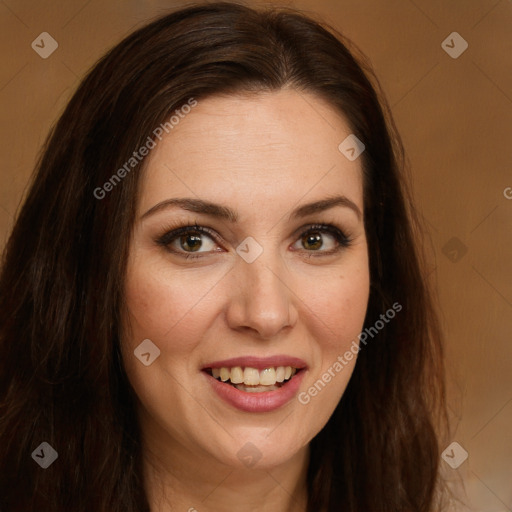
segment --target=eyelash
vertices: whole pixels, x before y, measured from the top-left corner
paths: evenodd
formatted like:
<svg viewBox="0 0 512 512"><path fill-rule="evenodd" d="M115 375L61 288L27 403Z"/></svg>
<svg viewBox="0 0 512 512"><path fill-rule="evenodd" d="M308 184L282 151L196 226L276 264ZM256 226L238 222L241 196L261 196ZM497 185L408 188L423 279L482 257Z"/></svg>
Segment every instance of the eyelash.
<svg viewBox="0 0 512 512"><path fill-rule="evenodd" d="M179 237L191 233L200 233L208 235L215 243L219 244L219 238L213 230L207 227L198 225L196 222L194 225L188 225L176 228L170 228L161 236L156 239L157 244L164 247L170 252L186 259L198 259L210 254L211 251L205 251L197 254L184 252L175 251L169 247L172 242ZM346 235L342 230L331 224L312 224L299 234L299 239L301 239L307 234L313 232L324 232L332 235L339 245L334 249L327 251L309 251L305 249L303 250L310 253L308 257L319 257L332 255L351 245L352 239Z"/></svg>

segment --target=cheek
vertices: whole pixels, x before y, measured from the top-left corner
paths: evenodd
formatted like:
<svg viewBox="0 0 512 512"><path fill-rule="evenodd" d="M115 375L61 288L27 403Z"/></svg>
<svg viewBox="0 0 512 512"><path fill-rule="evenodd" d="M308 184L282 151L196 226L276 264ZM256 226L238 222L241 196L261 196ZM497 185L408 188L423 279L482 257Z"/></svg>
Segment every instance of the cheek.
<svg viewBox="0 0 512 512"><path fill-rule="evenodd" d="M186 272L170 272L166 266L146 264L139 261L129 265L126 279L125 290L127 317L129 319L130 333L128 337L135 345L139 339L149 338L169 348L169 340L180 339L179 345L172 344L172 351L190 350L200 338L199 334L209 322L208 306L215 294L215 286L223 274L205 272L200 276L195 275L192 283Z"/></svg>
<svg viewBox="0 0 512 512"><path fill-rule="evenodd" d="M363 327L369 298L369 273L364 253L360 253L361 257L354 265L348 265L340 272L330 275L331 279L317 280L324 285L309 289L308 298L305 302L305 311L311 311L304 317L310 324L307 329L314 337L315 354L312 369L299 396L299 403L306 406L305 412L317 429L321 428L331 415L344 392L348 384L356 363L359 344L359 335Z"/></svg>
<svg viewBox="0 0 512 512"><path fill-rule="evenodd" d="M193 281L188 273L177 270L170 271L170 265L146 256L133 258L128 265L125 283L125 307L123 320L122 349L124 366L132 386L145 410L154 418L163 418L171 400L176 410L187 410L182 400L189 400L191 395L182 392L182 388L172 384L186 380L190 369L188 364L195 349L200 346L201 341L212 320L216 283L222 283L222 273L207 270L196 272ZM134 350L147 338L160 349L159 357L148 366L143 365L134 355ZM177 423L168 419L163 422L168 426L183 423L180 419Z"/></svg>
<svg viewBox="0 0 512 512"><path fill-rule="evenodd" d="M308 317L312 323L309 330L318 333L317 342L324 352L330 354L341 351L357 337L363 327L369 296L369 273L365 261L363 257L361 263L351 268L331 275L322 280L317 280L318 286L304 289L305 304L311 312Z"/></svg>

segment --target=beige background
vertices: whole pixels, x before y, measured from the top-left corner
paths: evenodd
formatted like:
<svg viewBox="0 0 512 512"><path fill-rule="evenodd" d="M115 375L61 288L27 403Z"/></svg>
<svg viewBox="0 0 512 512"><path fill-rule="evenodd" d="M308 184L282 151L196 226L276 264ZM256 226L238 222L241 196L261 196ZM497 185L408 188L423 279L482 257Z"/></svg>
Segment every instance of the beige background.
<svg viewBox="0 0 512 512"><path fill-rule="evenodd" d="M429 278L436 280L447 340L450 411L454 427L454 438L470 455L456 470L441 462L448 478L465 482L468 505L475 511L496 512L512 511L512 284L510 264L512 249L512 149L512 0L391 0L302 0L282 3L315 12L344 32L368 55L385 89L412 165L416 198L430 226L432 241L432 271ZM0 243L3 247L44 137L77 86L79 79L107 49L148 19L184 3L161 0L57 0L49 2L30 0L0 0L2 64L0 71L1 134L0 209ZM43 32L48 32L60 45L51 56L43 60L30 45ZM441 43L455 30L470 46L455 60L444 51ZM457 41L446 43L459 49Z"/></svg>

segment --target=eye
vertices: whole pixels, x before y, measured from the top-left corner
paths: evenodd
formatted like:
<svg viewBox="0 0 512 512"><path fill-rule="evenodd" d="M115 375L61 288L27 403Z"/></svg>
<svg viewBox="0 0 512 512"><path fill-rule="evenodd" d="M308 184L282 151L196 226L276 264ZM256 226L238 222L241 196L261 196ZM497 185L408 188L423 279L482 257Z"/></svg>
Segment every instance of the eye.
<svg viewBox="0 0 512 512"><path fill-rule="evenodd" d="M185 257L188 259L201 257L205 253L214 252L218 252L218 245L215 241L215 235L210 229L196 224L195 226L186 226L167 232L157 240L158 244L166 247L169 251ZM205 244L205 239L208 242Z"/></svg>
<svg viewBox="0 0 512 512"><path fill-rule="evenodd" d="M163 246L170 252L187 259L193 259L202 257L211 252L223 252L218 243L219 238L214 231L209 228L195 224L194 226L185 226L169 230L156 240L157 244ZM302 231L299 238L292 247L296 250L307 252L309 257L314 256L327 256L333 254L350 245L351 241L340 229L333 225L314 224L310 226L306 231ZM296 245L301 244L302 248Z"/></svg>
<svg viewBox="0 0 512 512"><path fill-rule="evenodd" d="M300 238L294 245L294 248L298 250L302 248L308 252L313 253L317 252L320 254L311 254L308 256L320 256L333 254L344 248L349 246L351 241L340 229L332 225L324 225L319 224L311 226L305 231L301 233ZM302 247L296 247L299 243Z"/></svg>

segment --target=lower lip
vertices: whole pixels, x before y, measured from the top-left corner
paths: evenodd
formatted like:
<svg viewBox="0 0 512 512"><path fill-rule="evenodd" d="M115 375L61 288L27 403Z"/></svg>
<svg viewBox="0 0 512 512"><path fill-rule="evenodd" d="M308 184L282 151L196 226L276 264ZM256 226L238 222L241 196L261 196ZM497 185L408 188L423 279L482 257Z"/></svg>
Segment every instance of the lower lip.
<svg viewBox="0 0 512 512"><path fill-rule="evenodd" d="M297 393L305 373L305 370L301 370L277 390L262 392L247 392L241 391L229 384L219 381L207 373L203 371L214 390L224 401L238 409L247 412L269 412L277 409L283 406L295 397Z"/></svg>

